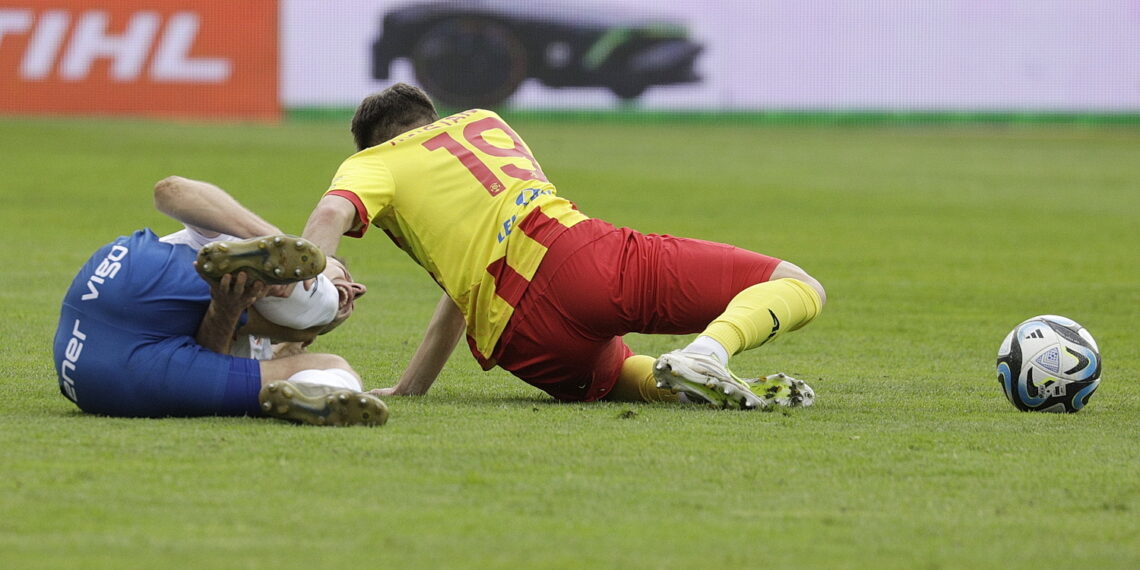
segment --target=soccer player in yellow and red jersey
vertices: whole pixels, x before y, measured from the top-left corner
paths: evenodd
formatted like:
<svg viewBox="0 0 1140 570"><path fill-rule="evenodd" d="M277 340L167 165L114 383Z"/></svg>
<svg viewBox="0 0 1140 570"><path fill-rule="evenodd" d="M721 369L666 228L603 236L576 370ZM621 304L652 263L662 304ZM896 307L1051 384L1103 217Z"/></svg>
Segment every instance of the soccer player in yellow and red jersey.
<svg viewBox="0 0 1140 570"><path fill-rule="evenodd" d="M427 95L415 87L400 83L362 101L352 121L352 131L359 151L344 161L308 220L303 236L334 255L342 235L362 237L371 224L382 230L432 276L444 292L422 342L396 386L378 391L381 395L426 394L462 335L485 370L497 365L562 401L622 400L653 401L685 399L747 409L811 404L815 394L805 383L782 374L743 380L726 368L730 356L807 324L818 315L826 298L820 283L792 263L724 244L640 233L585 216L557 192L531 151L516 132L492 111L473 109L440 119ZM656 358L633 354L621 338L628 333L700 334L690 345Z"/></svg>

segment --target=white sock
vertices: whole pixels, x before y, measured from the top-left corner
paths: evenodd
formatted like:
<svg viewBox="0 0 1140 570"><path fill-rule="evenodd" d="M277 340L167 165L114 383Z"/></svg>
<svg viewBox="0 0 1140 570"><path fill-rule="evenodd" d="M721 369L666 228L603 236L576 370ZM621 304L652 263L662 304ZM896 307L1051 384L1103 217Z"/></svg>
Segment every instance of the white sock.
<svg viewBox="0 0 1140 570"><path fill-rule="evenodd" d="M729 357L728 351L722 344L710 337L701 335L682 350L685 352L691 352L710 355L717 359L722 364L727 364Z"/></svg>
<svg viewBox="0 0 1140 570"><path fill-rule="evenodd" d="M352 374L345 370L334 368L322 370L313 369L300 371L287 379L292 382L329 386L339 389L344 389L356 391L362 391L362 385Z"/></svg>

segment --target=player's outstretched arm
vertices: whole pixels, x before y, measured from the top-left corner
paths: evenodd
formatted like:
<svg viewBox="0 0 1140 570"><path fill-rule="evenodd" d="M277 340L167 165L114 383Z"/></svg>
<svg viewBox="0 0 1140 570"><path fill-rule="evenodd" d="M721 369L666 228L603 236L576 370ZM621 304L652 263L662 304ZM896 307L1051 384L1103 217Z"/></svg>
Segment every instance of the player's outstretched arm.
<svg viewBox="0 0 1140 570"><path fill-rule="evenodd" d="M455 348L466 329L466 325L462 314L456 305L447 295L443 295L436 308L423 339L413 356L408 366L395 387L375 391L387 395L422 395L427 393Z"/></svg>
<svg viewBox="0 0 1140 570"><path fill-rule="evenodd" d="M348 199L335 195L325 195L318 203L309 217L302 235L306 239L317 245L327 255L335 255L343 234L351 229L357 221L356 207Z"/></svg>
<svg viewBox="0 0 1140 570"><path fill-rule="evenodd" d="M157 182L154 188L154 200L156 209L208 237L224 234L244 238L282 233L278 228L267 222L245 207L221 188L211 183L175 176L170 176Z"/></svg>

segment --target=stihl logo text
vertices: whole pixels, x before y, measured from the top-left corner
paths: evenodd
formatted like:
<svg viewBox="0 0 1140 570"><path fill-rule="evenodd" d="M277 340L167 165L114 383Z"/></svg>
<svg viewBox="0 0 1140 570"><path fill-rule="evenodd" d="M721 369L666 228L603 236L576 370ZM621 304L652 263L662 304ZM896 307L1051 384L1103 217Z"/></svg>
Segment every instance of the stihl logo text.
<svg viewBox="0 0 1140 570"><path fill-rule="evenodd" d="M27 39L17 73L25 81L59 80L80 82L91 76L93 64L101 60L109 61L109 79L118 82L130 82L144 79L158 83L224 83L231 77L233 64L228 58L192 56L201 23L198 13L188 11L176 12L166 17L156 12L144 11L135 12L123 21L113 21L109 13L99 10L82 11L76 14L63 10L48 10L38 13L32 10L0 9L0 50L4 49L5 40L13 40L20 35Z"/></svg>

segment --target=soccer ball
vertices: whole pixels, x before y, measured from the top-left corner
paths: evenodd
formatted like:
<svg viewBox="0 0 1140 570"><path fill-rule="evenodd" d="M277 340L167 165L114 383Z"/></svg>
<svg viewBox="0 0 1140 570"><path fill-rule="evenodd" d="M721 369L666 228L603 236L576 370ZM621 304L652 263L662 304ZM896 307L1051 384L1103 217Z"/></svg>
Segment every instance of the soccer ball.
<svg viewBox="0 0 1140 570"><path fill-rule="evenodd" d="M1054 315L1041 315L1022 322L1007 335L999 347L997 361L997 376L1006 396L1014 406L1023 411L1076 412L1083 408L1100 383L1101 361L1098 346L1092 336L1083 326L1068 318Z"/></svg>

